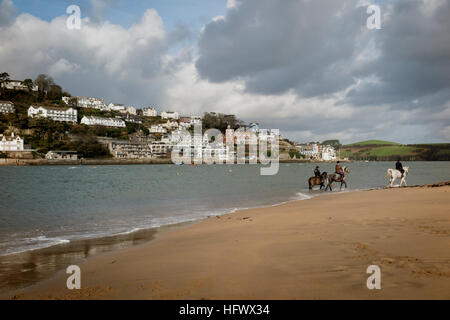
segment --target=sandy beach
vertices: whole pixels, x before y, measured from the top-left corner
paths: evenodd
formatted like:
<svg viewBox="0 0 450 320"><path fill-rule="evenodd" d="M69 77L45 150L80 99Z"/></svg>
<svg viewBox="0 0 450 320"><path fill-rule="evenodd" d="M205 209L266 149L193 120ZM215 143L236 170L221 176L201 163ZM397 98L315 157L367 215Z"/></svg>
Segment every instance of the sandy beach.
<svg viewBox="0 0 450 320"><path fill-rule="evenodd" d="M4 299L300 299L450 299L450 186L435 187L400 188L332 194L265 208L244 210L218 217L211 217L193 225L158 234L155 240L129 248L95 256L80 264L82 290L67 290L66 285L67 276L64 271L47 280L17 292L0 295ZM378 265L381 269L381 290L367 290L366 283L368 276L366 270L369 265Z"/></svg>

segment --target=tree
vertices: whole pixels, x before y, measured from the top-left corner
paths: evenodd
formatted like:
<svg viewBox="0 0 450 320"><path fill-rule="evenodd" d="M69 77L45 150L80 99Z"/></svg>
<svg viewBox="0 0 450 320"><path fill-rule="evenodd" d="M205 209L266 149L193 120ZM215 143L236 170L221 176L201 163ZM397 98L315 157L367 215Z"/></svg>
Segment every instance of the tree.
<svg viewBox="0 0 450 320"><path fill-rule="evenodd" d="M232 129L235 129L239 127L242 123L242 122L233 115L217 114L213 112L206 112L202 120L205 129L214 128L220 130L223 134L229 125Z"/></svg>
<svg viewBox="0 0 450 320"><path fill-rule="evenodd" d="M0 81L9 81L10 79L10 75L8 73L4 72L0 73Z"/></svg>
<svg viewBox="0 0 450 320"><path fill-rule="evenodd" d="M336 149L336 150L340 148L341 146L341 145L339 140L327 140L322 142L322 145L329 145Z"/></svg>
<svg viewBox="0 0 450 320"><path fill-rule="evenodd" d="M42 74L38 75L38 76L34 82L34 84L38 86L39 91L43 92L48 91L48 90L51 85L54 85L54 79L44 74Z"/></svg>
<svg viewBox="0 0 450 320"><path fill-rule="evenodd" d="M74 98L69 99L68 104L69 106L73 107L77 107L78 105L78 99L76 97L72 97Z"/></svg>
<svg viewBox="0 0 450 320"><path fill-rule="evenodd" d="M25 79L22 84L25 86L31 91L33 87L33 83L32 79Z"/></svg>
<svg viewBox="0 0 450 320"><path fill-rule="evenodd" d="M62 99L63 93L62 89L60 86L53 84L48 87L47 95L47 99L50 100L56 100L58 101Z"/></svg>
<svg viewBox="0 0 450 320"><path fill-rule="evenodd" d="M294 149L290 149L289 151L289 155L292 160L296 155L297 153L297 150Z"/></svg>

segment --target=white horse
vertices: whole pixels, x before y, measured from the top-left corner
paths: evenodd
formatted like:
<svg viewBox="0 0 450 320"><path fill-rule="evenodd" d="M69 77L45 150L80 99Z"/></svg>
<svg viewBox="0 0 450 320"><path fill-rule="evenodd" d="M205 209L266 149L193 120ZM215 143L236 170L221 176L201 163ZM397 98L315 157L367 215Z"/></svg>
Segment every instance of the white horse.
<svg viewBox="0 0 450 320"><path fill-rule="evenodd" d="M397 179L401 178L400 187L401 187L403 183L406 187L407 185L406 180L405 180L407 175L409 171L409 167L403 167L404 171L403 178L400 171L395 169L388 169L386 175L386 179L390 178L390 185L389 183L388 187L393 187L394 181Z"/></svg>

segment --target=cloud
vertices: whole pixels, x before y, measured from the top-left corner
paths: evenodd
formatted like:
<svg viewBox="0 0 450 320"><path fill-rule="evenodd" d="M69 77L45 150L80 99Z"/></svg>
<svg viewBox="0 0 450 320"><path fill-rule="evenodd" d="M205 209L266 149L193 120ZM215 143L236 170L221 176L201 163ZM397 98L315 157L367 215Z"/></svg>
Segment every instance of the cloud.
<svg viewBox="0 0 450 320"><path fill-rule="evenodd" d="M90 18L91 21L97 23L104 21L106 12L106 11L119 1L117 0L90 0L90 5L88 14Z"/></svg>
<svg viewBox="0 0 450 320"><path fill-rule="evenodd" d="M235 8L239 5L239 4L238 0L227 0L226 5L226 6L228 9Z"/></svg>
<svg viewBox="0 0 450 320"><path fill-rule="evenodd" d="M10 0L3 0L0 4L0 27L6 26L12 23L17 13L17 11L12 1Z"/></svg>
<svg viewBox="0 0 450 320"><path fill-rule="evenodd" d="M174 65L183 61L183 56L169 55L170 46L183 38L178 28L177 35L165 31L162 19L154 9L148 9L139 21L128 28L108 22L94 23L87 18L82 20L81 30L67 30L66 25L66 17L62 16L47 22L28 14L19 15L14 23L4 29L0 35L0 43L5 44L1 46L0 57L0 65L8 67L8 72L18 78L33 77L40 73L46 73L51 76L67 90L73 94L105 97L107 99L130 104L157 103L159 92L167 80L167 74Z"/></svg>
<svg viewBox="0 0 450 320"><path fill-rule="evenodd" d="M450 1L432 1L412 0L410 1L396 1L393 6L385 6L389 14L387 19L383 22L383 30L375 33L376 48L379 52L378 58L363 65L355 75L361 78L376 78L377 82L367 82L349 92L349 100L356 104L363 103L389 103L396 107L403 108L411 108L410 100L430 100L428 107L439 108L450 98L450 22L448 18L450 14Z"/></svg>
<svg viewBox="0 0 450 320"><path fill-rule="evenodd" d="M288 112L302 127L296 134L303 136L310 131L319 136L323 131L348 139L365 136L362 132L402 141L445 139L446 122L431 119L429 115L439 113L450 100L450 32L450 1L400 0L393 2L380 2L382 17L382 30L372 30L366 29L366 7L370 2L353 0L333 1L285 0L282 5L269 0L247 0L231 10L221 19L212 20L203 28L199 43L199 57L195 64L201 78L212 83L221 84L238 81L244 88L243 93L265 97L295 95ZM299 111L306 118L315 113L308 108L308 101L315 101L320 105L334 106L326 110L318 108L324 112L315 127L297 120L296 115ZM357 109L372 111L364 115L358 114ZM350 114L345 110L339 110L339 105L353 110ZM332 114L334 118L329 120L327 114ZM289 127L287 119L283 126ZM272 109L280 107L276 103Z"/></svg>
<svg viewBox="0 0 450 320"><path fill-rule="evenodd" d="M404 0L382 5L383 29L379 31L370 31L365 27L366 11L361 2L351 0L339 1L327 0L323 1L287 0L281 5L270 0L248 0L236 9L230 11L223 19L211 21L203 30L199 43L199 58L196 65L202 78L218 83L239 79L245 81L246 91L265 94L281 94L293 89L300 97L325 96L353 87L345 99L355 104L367 104L402 103L440 93L444 100L449 99L450 71L450 1Z"/></svg>
<svg viewBox="0 0 450 320"><path fill-rule="evenodd" d="M229 11L225 19L211 21L204 29L199 42L200 57L195 65L203 78L213 82L223 82L240 79L245 81L247 91L256 93L281 94L292 89L299 95L307 97L330 94L343 90L355 82L351 72L355 67L355 57L363 46L361 27L365 25L365 8L355 6L355 1L329 1L285 0L282 5L270 0L249 0L241 3L240 7Z"/></svg>
<svg viewBox="0 0 450 320"><path fill-rule="evenodd" d="M99 13L98 18L84 17L81 30L67 30L65 15L48 22L28 14L22 14L0 27L0 63L13 78L34 78L40 73L47 73L73 95L105 97L107 101L139 106L154 105L160 110L177 110L184 114L201 114L206 111L231 113L246 121L260 121L261 127L280 129L283 135L293 140L306 141L336 138L348 142L372 138L391 140L404 143L448 141L450 117L449 66L447 20L448 1L398 0L394 5L383 5L382 30L370 31L365 27L367 15L362 2L349 0L335 1L285 0L282 5L268 0L249 0L236 2L229 1L227 14L213 19L203 27L199 40L182 21L169 33L156 9L148 9L128 28L109 22ZM101 1L97 6L106 10L111 2Z"/></svg>

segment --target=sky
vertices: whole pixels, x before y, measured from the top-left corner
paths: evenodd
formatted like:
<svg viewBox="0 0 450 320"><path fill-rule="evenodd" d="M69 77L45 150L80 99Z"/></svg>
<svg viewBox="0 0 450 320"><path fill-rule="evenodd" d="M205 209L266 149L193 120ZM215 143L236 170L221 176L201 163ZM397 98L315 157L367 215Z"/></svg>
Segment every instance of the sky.
<svg viewBox="0 0 450 320"><path fill-rule="evenodd" d="M35 78L40 73L48 74L71 95L102 97L108 102L121 103L138 107L153 106L162 111L176 111L188 115L196 115L208 111L230 113L247 122L258 121L262 128L279 129L286 138L301 142L340 139L344 144L373 138L406 143L450 142L450 1L444 0L317 0L161 0L155 1L127 0L0 0L0 72L8 72L13 79ZM66 25L66 7L75 4L81 8L81 30L69 30ZM367 7L372 4L379 5L381 14L381 29L367 29L366 22L368 18Z"/></svg>

